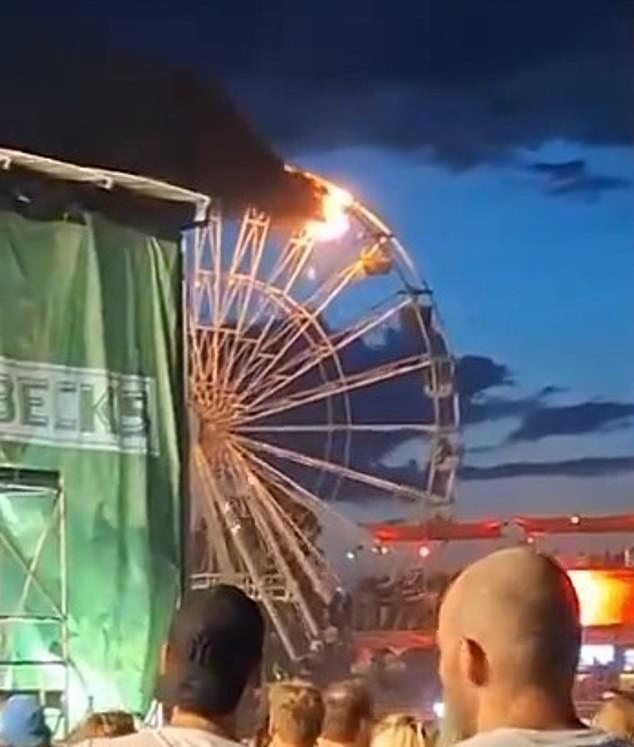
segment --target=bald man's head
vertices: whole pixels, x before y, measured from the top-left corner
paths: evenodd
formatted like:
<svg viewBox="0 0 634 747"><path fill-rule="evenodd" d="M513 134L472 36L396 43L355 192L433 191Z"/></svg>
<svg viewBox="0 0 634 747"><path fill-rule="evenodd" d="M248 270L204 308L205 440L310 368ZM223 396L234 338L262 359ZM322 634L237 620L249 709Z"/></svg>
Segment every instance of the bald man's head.
<svg viewBox="0 0 634 747"><path fill-rule="evenodd" d="M447 592L441 608L438 633L441 656L440 672L449 706L463 728L469 732L475 731L483 698L495 692L497 700L510 698L513 693L537 691L562 702L569 700L577 665L581 636L578 601L568 576L552 559L527 548L514 548L497 552L473 564L461 574Z"/></svg>

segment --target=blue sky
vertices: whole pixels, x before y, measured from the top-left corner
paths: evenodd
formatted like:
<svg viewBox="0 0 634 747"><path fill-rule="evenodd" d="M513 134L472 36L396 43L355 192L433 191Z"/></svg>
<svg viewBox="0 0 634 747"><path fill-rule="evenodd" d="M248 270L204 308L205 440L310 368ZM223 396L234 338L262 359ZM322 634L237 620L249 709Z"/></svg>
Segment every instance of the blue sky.
<svg viewBox="0 0 634 747"><path fill-rule="evenodd" d="M351 148L296 155L300 162L329 176L369 202L394 228L431 285L455 353L486 355L509 368L515 383L499 389L504 396L523 397L549 386L562 388L548 400L555 405L575 405L594 400L634 403L634 302L631 288L634 277L634 214L631 191L625 189L598 195L551 195L520 166L479 166L459 175L416 155L387 152L374 148ZM545 511L617 512L631 510L634 500L634 472L619 475L526 477L481 481L462 481L458 493L458 512L464 516ZM516 417L466 427L464 435L467 463L484 466L506 462L541 462L633 456L634 428L631 419L614 428L577 435L554 436L510 444L500 443L516 425ZM629 148L590 148L560 141L548 143L525 156L526 161L565 162L583 157L595 171L634 179L634 150ZM381 516L385 506L354 508L355 515ZM405 459L411 451L404 445L392 459Z"/></svg>
<svg viewBox="0 0 634 747"><path fill-rule="evenodd" d="M591 199L583 196L557 197L541 193L538 186L518 170L483 167L457 175L413 156L361 149L298 156L302 162L334 178L370 203L393 226L432 286L457 352L483 352L507 364L519 377L519 385L527 390L549 384L573 388L581 398L604 396L621 398L632 396L632 370L634 347L629 333L634 327L634 304L630 293L634 266L634 214L630 190ZM594 149L589 158L603 171L634 176L634 149ZM578 156L581 149L558 143L531 155L533 159L563 161Z"/></svg>

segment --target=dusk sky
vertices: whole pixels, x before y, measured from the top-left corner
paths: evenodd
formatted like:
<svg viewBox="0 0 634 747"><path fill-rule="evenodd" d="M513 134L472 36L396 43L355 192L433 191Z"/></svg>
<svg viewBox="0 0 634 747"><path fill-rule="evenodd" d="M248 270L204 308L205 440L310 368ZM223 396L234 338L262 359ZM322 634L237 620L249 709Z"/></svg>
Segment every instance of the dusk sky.
<svg viewBox="0 0 634 747"><path fill-rule="evenodd" d="M455 354L482 357L482 381L465 404L465 466L458 490L458 514L466 516L539 512L616 512L631 510L634 500L634 51L633 3L628 0L441 0L377 2L215 2L156 5L113 2L83 12L82 22L125 45L164 56L222 83L254 126L283 156L334 179L371 204L395 229L433 289ZM385 506L364 506L362 516L385 513Z"/></svg>

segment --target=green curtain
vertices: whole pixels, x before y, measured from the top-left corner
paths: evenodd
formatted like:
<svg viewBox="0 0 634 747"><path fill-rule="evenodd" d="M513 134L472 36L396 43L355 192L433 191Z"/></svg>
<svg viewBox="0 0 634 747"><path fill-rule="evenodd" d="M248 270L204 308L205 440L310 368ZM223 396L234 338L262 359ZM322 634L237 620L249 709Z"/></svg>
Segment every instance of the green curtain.
<svg viewBox="0 0 634 747"><path fill-rule="evenodd" d="M181 468L180 428L183 421L181 311L181 262L178 238L162 240L94 213L85 213L80 221L35 221L11 211L0 211L0 464L60 471L66 496L68 537L67 551L70 654L88 693L96 708L121 706L141 712L151 700L160 650L179 591L181 548ZM10 504L0 498L0 526L27 558L44 517L10 519ZM36 571L40 586L54 595L60 584L57 539L46 541ZM0 605L16 606L23 572L0 554L5 594L0 593ZM57 642L33 630L16 638L20 656L56 650ZM0 614L35 614L42 611L42 594L32 589L20 610L0 609ZM75 691L82 688L74 678Z"/></svg>

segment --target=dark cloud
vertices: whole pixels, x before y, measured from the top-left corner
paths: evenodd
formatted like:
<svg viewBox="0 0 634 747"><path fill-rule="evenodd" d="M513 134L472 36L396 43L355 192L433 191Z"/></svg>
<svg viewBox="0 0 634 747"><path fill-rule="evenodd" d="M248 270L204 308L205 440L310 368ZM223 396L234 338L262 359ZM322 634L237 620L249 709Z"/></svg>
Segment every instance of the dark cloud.
<svg viewBox="0 0 634 747"><path fill-rule="evenodd" d="M326 22L343 29L332 38L325 27L311 19L313 41L304 52L291 45L289 59L295 58L286 85L271 75L270 89L249 108L272 136L300 147L369 144L422 152L443 164L460 170L482 162L499 162L511 157L515 148L532 148L548 140L561 138L591 144L633 144L632 51L628 20L633 5L626 1L602 1L600 14L595 0L568 0L509 3L504 0L486 0L475 5L469 0L455 3L423 2L399 11L398 3L381 4L381 10L368 10L368 3L345 3ZM292 93L292 104L281 126L272 105L284 106L281 90ZM354 19L363 19L354 34ZM249 93L242 100L249 106Z"/></svg>
<svg viewBox="0 0 634 747"><path fill-rule="evenodd" d="M509 418L522 418L527 414L542 406L553 396L563 391L558 387L548 385L535 394L524 397L515 397L496 393L491 395L490 390L515 385L514 375L507 366L487 357L468 355L458 359L456 366L456 385L461 401L461 418L463 424L472 425Z"/></svg>
<svg viewBox="0 0 634 747"><path fill-rule="evenodd" d="M465 480L490 480L521 477L555 476L572 477L607 477L634 471L634 457L601 457L599 458L586 458L555 462L521 462L503 463L485 467L466 465L461 470L461 478Z"/></svg>
<svg viewBox="0 0 634 747"><path fill-rule="evenodd" d="M489 421L495 421L511 417L523 417L529 412L540 406L544 399L540 393L536 395L520 398L493 396L482 396L472 399L464 397L461 401L462 422L467 425L476 425Z"/></svg>
<svg viewBox="0 0 634 747"><path fill-rule="evenodd" d="M546 477L586 478L615 476L634 472L634 457L624 456L608 457L584 458L572 460L545 462L516 462L500 463L487 466L477 466L464 464L459 471L459 479L466 481L490 481L504 479ZM375 475L402 485L423 485L425 476L416 463L412 461L404 465L397 467L378 466ZM345 496L347 500L363 502L372 500L375 496L367 490L354 483L346 484Z"/></svg>
<svg viewBox="0 0 634 747"><path fill-rule="evenodd" d="M532 164L527 168L537 174L545 176L547 178L556 181L563 181L572 180L584 175L586 172L586 164L584 159L575 159L567 161L554 163L538 162Z"/></svg>
<svg viewBox="0 0 634 747"><path fill-rule="evenodd" d="M97 166L149 176L222 198L225 206L241 208L253 202L274 213L309 215L317 213L318 199L313 185L285 171L284 162L257 136L219 86L190 71L120 53L109 57L100 49L86 48L86 40L79 37L76 47L60 50L53 36L18 52L10 45L0 45L0 89L4 95L0 113L0 145L85 165Z"/></svg>
<svg viewBox="0 0 634 747"><path fill-rule="evenodd" d="M554 195L566 196L570 195L592 198L597 197L607 192L620 191L630 189L632 184L631 180L622 177L591 173L584 158L555 163L537 162L527 166L528 171L539 178L545 192Z"/></svg>
<svg viewBox="0 0 634 747"><path fill-rule="evenodd" d="M511 397L489 394L488 390L502 383L513 383L512 375L505 367L486 358L474 358L482 362L474 369L471 362L474 357L468 356L458 362L457 370L470 374L461 384L459 372L457 378L461 399L462 422L466 425L475 425L508 418L515 418L519 423L507 438L508 442L535 441L552 436L570 436L600 433L630 425L634 416L634 404L626 402L598 401L581 402L573 405L562 406L552 403L552 399L567 390L551 385L543 388L535 394L524 397ZM486 369L504 371L504 380L493 378L479 380L478 372ZM480 381L488 385L479 390L470 390ZM468 364L462 369L465 359Z"/></svg>
<svg viewBox="0 0 634 747"><path fill-rule="evenodd" d="M456 386L461 396L469 399L487 390L495 387L513 385L513 378L511 372L506 366L484 356L466 355L458 360L456 368Z"/></svg>
<svg viewBox="0 0 634 747"><path fill-rule="evenodd" d="M630 40L632 0L534 0L514 3L507 0L470 0L369 3L365 0L323 0L318 3L291 3L280 0L188 4L186 13L178 4L153 4L149 23L147 4L111 0L107 3L88 3L70 0L63 5L41 2L36 17L30 3L13 4L11 15L24 14L26 23L13 22L6 43L11 43L21 27L29 30L29 50L34 48L32 17L62 44L99 36L120 46L148 51L226 82L262 132L284 148L307 149L366 144L421 153L457 169L512 158L516 149L533 148L548 140L561 139L587 144L630 145L634 142L633 48ZM599 181L585 189L609 189L614 183Z"/></svg>
<svg viewBox="0 0 634 747"><path fill-rule="evenodd" d="M604 401L586 402L568 406L555 406L551 405L536 407L525 414L519 426L509 437L509 441L533 441L552 436L580 435L605 431L609 429L628 426L634 416L634 404Z"/></svg>

